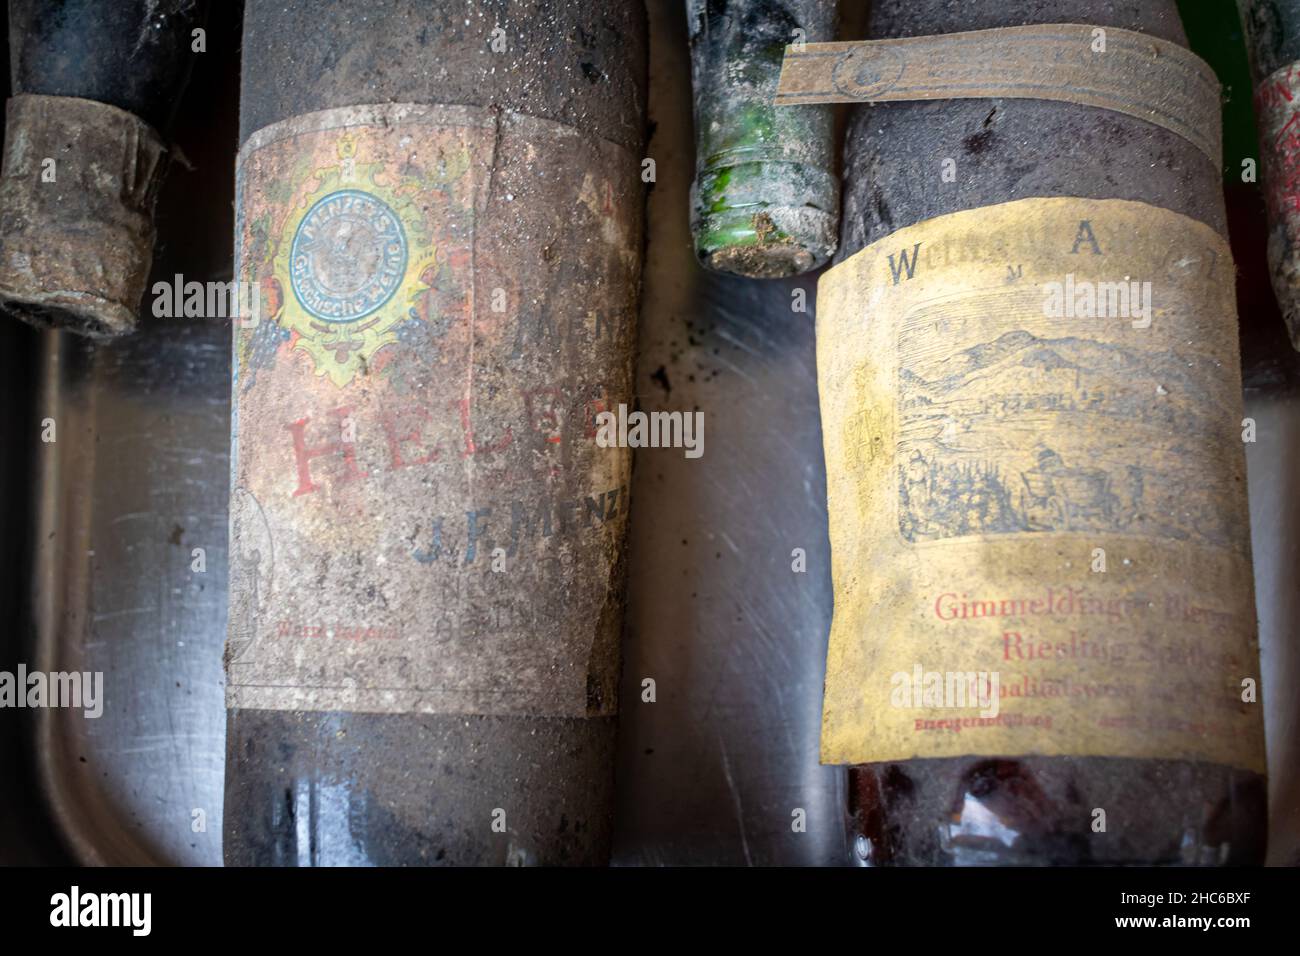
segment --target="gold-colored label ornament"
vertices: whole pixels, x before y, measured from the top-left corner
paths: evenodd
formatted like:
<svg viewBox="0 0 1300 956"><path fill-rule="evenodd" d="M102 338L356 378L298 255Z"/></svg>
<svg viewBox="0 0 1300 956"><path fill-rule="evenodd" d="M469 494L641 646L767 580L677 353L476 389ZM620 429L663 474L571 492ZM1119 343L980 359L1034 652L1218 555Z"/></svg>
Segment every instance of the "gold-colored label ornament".
<svg viewBox="0 0 1300 956"><path fill-rule="evenodd" d="M268 196L251 228L258 241L244 279L262 290L262 321L274 322L290 340L293 348L310 356L317 374L342 387L367 371L383 348L397 342L405 325L438 318L421 313L433 288L445 294L453 275L443 249L445 235L469 230L472 216L469 153L464 146L439 154L434 163L416 163L393 137L362 135L347 129L325 133L310 133L297 137L295 166L276 185L283 195ZM469 290L456 289L455 296L463 299Z"/></svg>

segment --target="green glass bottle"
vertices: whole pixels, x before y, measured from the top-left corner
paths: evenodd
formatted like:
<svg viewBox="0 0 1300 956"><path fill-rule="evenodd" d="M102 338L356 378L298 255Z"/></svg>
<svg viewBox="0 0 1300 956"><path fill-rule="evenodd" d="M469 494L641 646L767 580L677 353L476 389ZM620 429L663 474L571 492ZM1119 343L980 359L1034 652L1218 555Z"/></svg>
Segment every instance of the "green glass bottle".
<svg viewBox="0 0 1300 956"><path fill-rule="evenodd" d="M707 268L761 279L801 274L827 262L836 249L839 211L839 180L833 169L833 118L830 106L783 109L772 106L786 45L833 40L837 3L806 0L687 0L691 48L697 157L691 204L691 225L697 257Z"/></svg>

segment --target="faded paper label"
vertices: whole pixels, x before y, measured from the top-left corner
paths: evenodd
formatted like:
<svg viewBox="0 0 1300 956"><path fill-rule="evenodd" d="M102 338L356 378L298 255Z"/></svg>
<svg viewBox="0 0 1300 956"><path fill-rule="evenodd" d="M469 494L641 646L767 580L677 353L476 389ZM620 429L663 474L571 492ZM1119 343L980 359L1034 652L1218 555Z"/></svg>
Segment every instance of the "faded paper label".
<svg viewBox="0 0 1300 956"><path fill-rule="evenodd" d="M473 108L390 105L331 110L298 117L255 133L241 151L238 166L237 277L259 289L260 315L237 326L234 335L230 609L227 704L239 708L591 716L615 713L630 461L626 449L597 447L595 416L629 399L640 245L638 164L624 149L553 122Z"/></svg>
<svg viewBox="0 0 1300 956"><path fill-rule="evenodd" d="M819 282L817 340L835 597L824 703L822 760L840 764L965 755L1091 755L1194 759L1263 770L1260 704L1243 702L1243 680L1259 681L1248 532L1233 267L1228 247L1211 228L1177 214L1128 200L1028 199L944 216L893 233L831 270Z"/></svg>

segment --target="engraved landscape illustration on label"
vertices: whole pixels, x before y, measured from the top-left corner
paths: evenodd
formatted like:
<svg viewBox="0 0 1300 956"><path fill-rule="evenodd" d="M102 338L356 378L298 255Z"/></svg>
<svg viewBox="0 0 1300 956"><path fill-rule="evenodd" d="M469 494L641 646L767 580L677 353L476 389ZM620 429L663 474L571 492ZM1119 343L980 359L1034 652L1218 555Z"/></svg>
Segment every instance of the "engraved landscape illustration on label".
<svg viewBox="0 0 1300 956"><path fill-rule="evenodd" d="M1207 360L1192 352L1149 347L1117 331L1117 320L1062 321L1044 317L1039 286L1021 277L956 301L932 300L919 304L900 322L896 461L899 533L909 542L1002 534L1070 532L1130 534L1230 548L1241 548L1241 536L1224 504L1231 494L1223 481L1207 481L1197 451L1227 440L1221 402L1207 390Z"/></svg>

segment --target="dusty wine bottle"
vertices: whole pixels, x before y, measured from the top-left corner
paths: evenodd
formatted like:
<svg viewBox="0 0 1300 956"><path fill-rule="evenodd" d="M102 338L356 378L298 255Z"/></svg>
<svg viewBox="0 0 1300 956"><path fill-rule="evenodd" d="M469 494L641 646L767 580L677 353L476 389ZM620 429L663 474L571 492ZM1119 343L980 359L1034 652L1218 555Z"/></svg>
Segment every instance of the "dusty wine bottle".
<svg viewBox="0 0 1300 956"><path fill-rule="evenodd" d="M7 104L3 171L0 175L0 307L29 323L106 338L132 331L151 266L154 240L153 210L166 165L165 135L190 71L207 10L207 0L10 0L9 9L13 95Z"/></svg>
<svg viewBox="0 0 1300 956"><path fill-rule="evenodd" d="M1294 347L1300 350L1300 117L1300 2L1291 0L1237 0L1245 30L1255 88L1255 105L1261 145L1261 176L1264 189L1269 232L1267 249L1273 289Z"/></svg>
<svg viewBox="0 0 1300 956"><path fill-rule="evenodd" d="M827 262L836 247L839 210L839 180L833 169L833 126L830 106L815 106L799 110L778 110L772 105L786 45L833 40L838 3L820 0L687 0L696 138L696 175L691 194L691 224L698 261L711 269L759 278L788 276L809 271Z"/></svg>
<svg viewBox="0 0 1300 956"><path fill-rule="evenodd" d="M845 148L845 205L838 263L819 280L817 337L835 593L822 731L822 761L849 765L854 857L859 864L1210 864L1259 862L1264 848L1265 775L1241 430L1242 412L1231 256L1227 246L1219 169L1219 87L1210 69L1188 53L1173 1L1118 5L1092 0L955 5L940 0L877 0L868 23L871 42L805 60L789 91L831 89L857 106Z"/></svg>
<svg viewBox="0 0 1300 956"><path fill-rule="evenodd" d="M597 447L595 417L629 398L641 246L641 159L646 81L646 23L641 3L380 1L360 5L248 0L244 23L236 239L238 279L256 290L257 312L234 330L230 590L225 858L231 864L601 864L608 856L630 460L626 449Z"/></svg>

